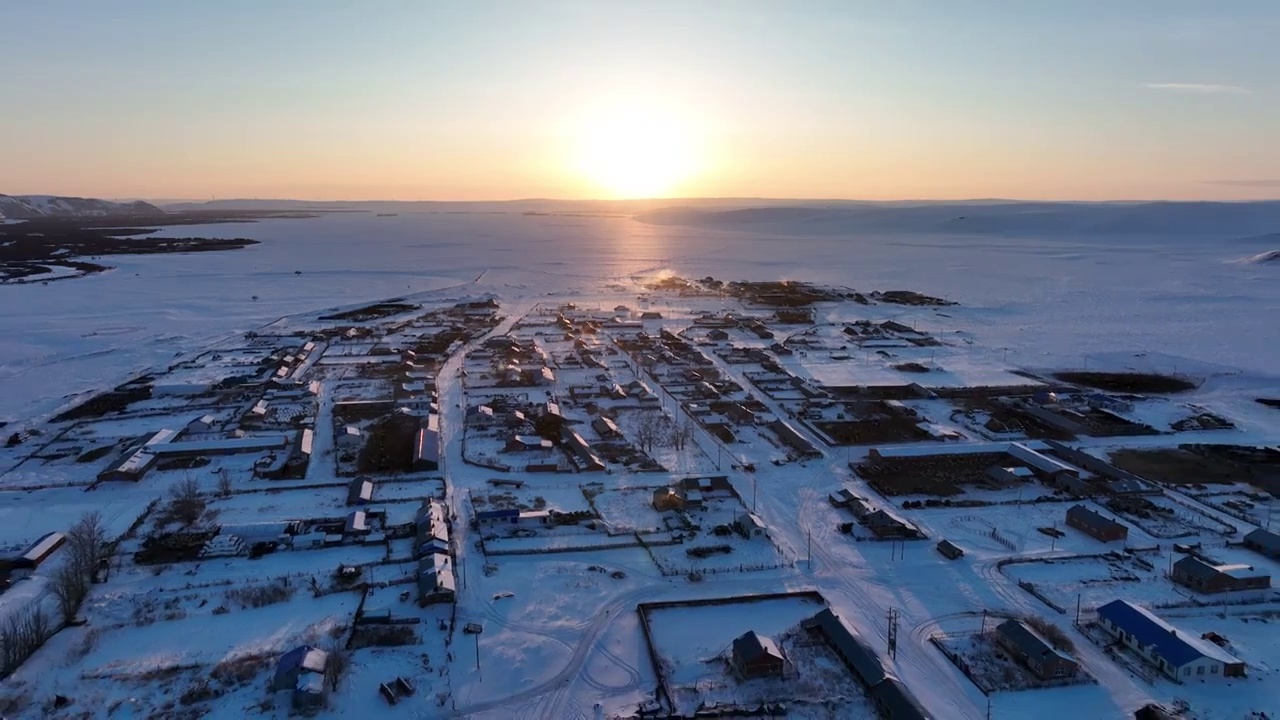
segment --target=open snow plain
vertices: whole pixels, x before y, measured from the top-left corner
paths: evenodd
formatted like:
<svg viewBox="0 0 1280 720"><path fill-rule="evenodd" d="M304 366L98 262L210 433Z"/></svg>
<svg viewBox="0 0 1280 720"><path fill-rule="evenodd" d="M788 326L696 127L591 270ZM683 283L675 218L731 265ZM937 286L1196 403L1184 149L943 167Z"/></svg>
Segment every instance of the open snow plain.
<svg viewBox="0 0 1280 720"><path fill-rule="evenodd" d="M168 361L201 341L248 329L287 314L482 281L481 286L511 297L580 291L635 274L672 273L733 279L799 279L866 289L910 288L961 302L957 320L973 328L984 347L1005 348L1016 365L1083 365L1085 354L1110 351L1160 352L1259 371L1274 370L1280 331L1273 312L1280 307L1280 269L1274 264L1234 264L1230 261L1271 249L1221 233L1172 237L908 235L896 232L852 235L758 232L653 225L626 218L496 214L407 213L387 218L361 212L249 223L168 228L156 236L250 237L263 243L238 251L205 254L114 257L115 270L72 282L0 287L0 388L0 420L18 421L53 411L83 393L122 380L131 372Z"/></svg>
<svg viewBox="0 0 1280 720"><path fill-rule="evenodd" d="M1274 589L1201 596L1164 573L1186 554L1275 574L1280 563L1244 547L1243 536L1270 521L1267 457L1223 482L1171 468L1168 451L1188 442L1252 448L1280 443L1280 411L1254 400L1279 397L1280 267L1231 261L1266 249L1220 236L1134 237L808 233L654 225L627 218L500 214L336 213L313 218L173 229L164 235L248 236L262 243L237 252L115 259L117 270L77 280L1 288L0 411L24 440L0 454L0 543L17 551L92 509L101 511L116 553L71 626L57 633L4 681L0 712L16 717L282 717L321 694L323 717L596 718L721 708L732 717L784 710L796 718L1122 718L1147 702L1187 708L1185 718L1224 720L1279 710ZM1088 682L984 692L937 645L991 646L963 639L1016 615L1057 626ZM1248 667L1247 678L1166 679L1099 633L1096 610L1112 598L1148 605L1179 628L1214 634ZM1195 386L1181 393L1101 396L1054 382L1052 371L1081 370L1174 374ZM278 657L302 643L328 649L346 665L336 682L271 693ZM800 321L760 299L776 285L726 292L703 277L725 280L792 280L837 288ZM0 620L42 604L53 617L53 559L0 595ZM731 641L749 630L774 637L783 679L742 677L771 665L740 667ZM1128 539L1107 544L1063 523L1064 510L1079 502L1123 523ZM49 420L50 415L150 370L154 376L125 386L119 411ZM166 458L136 475L116 462L169 426L184 434L155 444ZM874 658L872 671L811 618L825 605ZM144 385L203 383L248 372L265 377L180 394L128 395ZM202 510L184 522L171 489L194 478ZM899 304L869 293L907 289L958 304ZM289 438L290 452L239 453L240 443ZM870 443L855 438L892 426L903 439ZM915 701L903 701L877 672L899 678ZM946 538L965 554L948 560L934 546ZM837 427L847 425L851 444L836 444ZM970 396L957 385L998 386ZM842 488L862 501L827 499Z"/></svg>

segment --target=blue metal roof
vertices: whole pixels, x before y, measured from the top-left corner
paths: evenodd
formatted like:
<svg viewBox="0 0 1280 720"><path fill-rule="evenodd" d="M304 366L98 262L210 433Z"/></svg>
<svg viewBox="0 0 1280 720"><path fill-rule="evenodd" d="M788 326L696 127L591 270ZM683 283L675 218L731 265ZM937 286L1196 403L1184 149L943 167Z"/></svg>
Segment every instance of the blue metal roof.
<svg viewBox="0 0 1280 720"><path fill-rule="evenodd" d="M1180 667L1203 657L1208 657L1227 664L1237 664L1241 661L1215 645L1175 628L1146 609L1124 600L1116 600L1099 608L1098 615L1129 633L1144 646L1155 646L1158 655L1175 667Z"/></svg>

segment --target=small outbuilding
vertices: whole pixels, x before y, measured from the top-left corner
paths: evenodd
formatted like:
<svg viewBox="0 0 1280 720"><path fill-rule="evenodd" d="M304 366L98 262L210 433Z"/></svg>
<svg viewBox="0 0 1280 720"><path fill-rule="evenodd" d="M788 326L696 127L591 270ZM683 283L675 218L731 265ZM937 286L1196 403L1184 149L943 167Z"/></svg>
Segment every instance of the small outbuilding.
<svg viewBox="0 0 1280 720"><path fill-rule="evenodd" d="M964 551L959 547L948 540L944 539L937 544L936 548L940 554L949 559L954 560L964 556Z"/></svg>

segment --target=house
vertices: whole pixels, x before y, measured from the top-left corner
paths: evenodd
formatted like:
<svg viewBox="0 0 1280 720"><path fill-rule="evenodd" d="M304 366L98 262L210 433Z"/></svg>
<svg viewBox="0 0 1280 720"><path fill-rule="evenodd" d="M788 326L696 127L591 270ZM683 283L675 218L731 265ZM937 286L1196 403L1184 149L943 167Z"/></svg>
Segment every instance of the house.
<svg viewBox="0 0 1280 720"><path fill-rule="evenodd" d="M949 559L954 560L964 556L964 551L959 547L949 541L944 539L936 545L936 550Z"/></svg>
<svg viewBox="0 0 1280 720"><path fill-rule="evenodd" d="M855 677L869 690L887 677L878 654L858 633L850 628L834 613L829 609L824 609L813 616L803 621L802 626L809 634L818 636L831 648Z"/></svg>
<svg viewBox="0 0 1280 720"><path fill-rule="evenodd" d="M730 663L743 679L766 677L777 677L783 674L785 660L776 643L770 638L760 635L753 631L748 631L732 642Z"/></svg>
<svg viewBox="0 0 1280 720"><path fill-rule="evenodd" d="M475 519L478 526L483 527L490 527L498 525L511 524L515 524L518 522L520 511L514 508L508 508L504 509L499 509L479 511L475 511Z"/></svg>
<svg viewBox="0 0 1280 720"><path fill-rule="evenodd" d="M550 511L544 510L537 510L533 511L520 511L516 521L518 525L547 525L551 523L552 515Z"/></svg>
<svg viewBox="0 0 1280 720"><path fill-rule="evenodd" d="M871 688L871 697L881 717L885 720L931 720L932 716L927 712L905 685L897 677L887 676L884 680Z"/></svg>
<svg viewBox="0 0 1280 720"><path fill-rule="evenodd" d="M211 414L207 414L195 420L188 424L187 429L188 433L206 433L215 430L218 425L218 420L217 416Z"/></svg>
<svg viewBox="0 0 1280 720"><path fill-rule="evenodd" d="M427 416L425 424L419 428L416 438L413 465L414 471L434 471L439 468L440 458L440 444L439 415L432 414Z"/></svg>
<svg viewBox="0 0 1280 720"><path fill-rule="evenodd" d="M327 690L325 678L329 663L329 654L325 651L304 644L280 656L271 689L275 692L289 692L291 696L291 705L296 710L312 709L323 705Z"/></svg>
<svg viewBox="0 0 1280 720"><path fill-rule="evenodd" d="M620 438L622 434L617 425L613 420L607 417L601 416L592 419L592 428L601 439L610 440Z"/></svg>
<svg viewBox="0 0 1280 720"><path fill-rule="evenodd" d="M1128 531L1127 527L1083 505L1077 504L1067 510L1065 520L1066 524L1102 542L1109 542L1127 539Z"/></svg>
<svg viewBox="0 0 1280 720"><path fill-rule="evenodd" d="M553 448L553 443L549 440L540 437L535 435L515 435L509 439L504 446L504 451L509 452L525 452L543 450L549 450Z"/></svg>
<svg viewBox="0 0 1280 720"><path fill-rule="evenodd" d="M605 464L594 452L582 436L567 427L561 427L561 439L565 448L577 464L580 471L588 472L593 471L600 471L605 469Z"/></svg>
<svg viewBox="0 0 1280 720"><path fill-rule="evenodd" d="M1098 410L1106 410L1115 413L1128 413L1133 411L1133 403L1118 397L1101 393L1091 393L1086 397L1086 401L1089 407Z"/></svg>
<svg viewBox="0 0 1280 720"><path fill-rule="evenodd" d="M736 517L734 523L734 528L739 534L748 539L767 537L766 527L761 519L753 513L745 513Z"/></svg>
<svg viewBox="0 0 1280 720"><path fill-rule="evenodd" d="M1098 622L1100 627L1123 645L1133 650L1144 660L1175 681L1184 682L1195 678L1244 677L1246 668L1244 663L1221 648L1189 632L1179 630L1144 608L1125 600L1116 600L1098 608Z"/></svg>
<svg viewBox="0 0 1280 720"><path fill-rule="evenodd" d="M150 435L141 445L122 455L97 474L97 481L139 481L160 458L156 450L159 446L168 443L177 436L177 432L169 429L162 429Z"/></svg>
<svg viewBox="0 0 1280 720"><path fill-rule="evenodd" d="M673 510L683 510L685 503L684 498L673 488L658 488L653 491L652 502L655 510L662 512Z"/></svg>
<svg viewBox="0 0 1280 720"><path fill-rule="evenodd" d="M792 427L781 420L774 420L766 426L775 433L782 442L790 447L800 458L814 458L821 457L821 452Z"/></svg>
<svg viewBox="0 0 1280 720"><path fill-rule="evenodd" d="M829 502L832 506L837 508L844 507L858 498L849 490L843 488L830 494L828 498Z"/></svg>
<svg viewBox="0 0 1280 720"><path fill-rule="evenodd" d="M1265 556L1275 559L1280 559L1280 534L1275 533L1268 530L1259 528L1247 533L1243 539L1244 546Z"/></svg>
<svg viewBox="0 0 1280 720"><path fill-rule="evenodd" d="M1173 564L1170 576L1172 581L1201 593L1209 594L1245 590L1264 590L1270 588L1271 582L1269 573L1257 570L1248 565L1213 565L1189 554Z"/></svg>
<svg viewBox="0 0 1280 720"><path fill-rule="evenodd" d="M993 466L987 469L987 476L993 480L999 485L1006 486L1010 486L1033 481L1035 477L1034 471L1029 468L1021 466L1011 467Z"/></svg>
<svg viewBox="0 0 1280 720"><path fill-rule="evenodd" d="M65 543L65 536L59 532L51 532L42 537L25 550L21 556L6 560L0 560L0 575L4 576L5 580L16 580L30 575Z"/></svg>
<svg viewBox="0 0 1280 720"><path fill-rule="evenodd" d="M357 534L363 534L369 532L369 528L366 511L358 510L349 514L346 519L344 526L344 534L348 535Z"/></svg>
<svg viewBox="0 0 1280 720"><path fill-rule="evenodd" d="M359 447L362 443L363 433L359 428L353 425L347 425L340 429L335 438L335 445L342 450L353 450Z"/></svg>
<svg viewBox="0 0 1280 720"><path fill-rule="evenodd" d="M862 518L862 523L879 538L915 538L919 536L919 532L913 525L884 508L873 511Z"/></svg>
<svg viewBox="0 0 1280 720"><path fill-rule="evenodd" d="M1078 674L1079 666L1073 659L1057 650L1034 630L1019 620L1008 620L996 626L996 641L1016 659L1043 680L1072 678Z"/></svg>
<svg viewBox="0 0 1280 720"><path fill-rule="evenodd" d="M456 577L454 573L452 562L447 555L432 554L419 560L418 569L418 576L419 606L425 606L440 603L453 602L456 596Z"/></svg>
<svg viewBox="0 0 1280 720"><path fill-rule="evenodd" d="M464 423L467 428L480 428L492 426L496 421L495 413L492 407L485 405L467 407L465 414Z"/></svg>
<svg viewBox="0 0 1280 720"><path fill-rule="evenodd" d="M257 418L264 418L267 414L269 410L269 403L265 398L255 403L250 409L249 414Z"/></svg>
<svg viewBox="0 0 1280 720"><path fill-rule="evenodd" d="M374 486L373 482L367 477L357 477L351 481L348 492L347 505L366 505L372 502Z"/></svg>
<svg viewBox="0 0 1280 720"><path fill-rule="evenodd" d="M711 330L707 334L708 339L714 342L718 342L727 341L729 338L729 334L725 331L719 328L715 328Z"/></svg>

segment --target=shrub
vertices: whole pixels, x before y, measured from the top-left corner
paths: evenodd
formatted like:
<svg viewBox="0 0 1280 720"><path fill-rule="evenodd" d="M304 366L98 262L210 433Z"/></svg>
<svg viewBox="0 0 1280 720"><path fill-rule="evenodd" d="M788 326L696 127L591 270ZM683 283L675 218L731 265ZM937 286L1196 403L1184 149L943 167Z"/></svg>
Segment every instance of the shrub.
<svg viewBox="0 0 1280 720"><path fill-rule="evenodd" d="M287 601L292 598L297 586L289 585L284 581L267 584L233 589L226 591L226 598L229 603L237 604L244 608L259 608Z"/></svg>
<svg viewBox="0 0 1280 720"><path fill-rule="evenodd" d="M352 650L368 647L391 647L418 644L418 636L413 626L405 625L379 625L358 627L353 634L350 646Z"/></svg>
<svg viewBox="0 0 1280 720"><path fill-rule="evenodd" d="M1074 642L1062 629L1038 616L1028 616L1023 620L1047 640L1058 650L1068 652L1074 652Z"/></svg>

